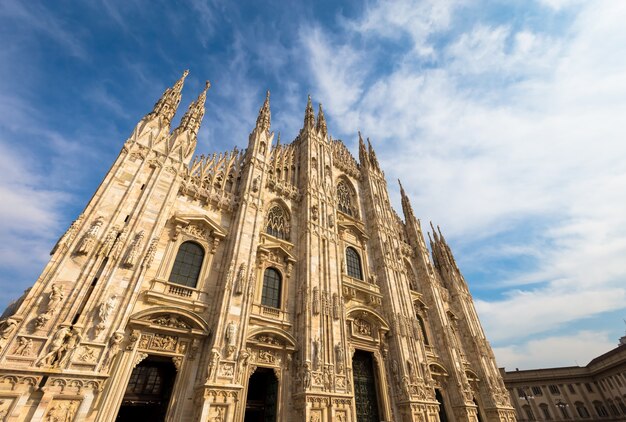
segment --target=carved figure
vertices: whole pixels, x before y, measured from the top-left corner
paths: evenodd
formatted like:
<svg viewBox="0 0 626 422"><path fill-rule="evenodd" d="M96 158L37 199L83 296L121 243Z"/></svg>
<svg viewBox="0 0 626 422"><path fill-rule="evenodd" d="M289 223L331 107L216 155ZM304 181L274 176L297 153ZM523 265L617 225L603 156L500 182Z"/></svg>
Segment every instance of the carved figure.
<svg viewBox="0 0 626 422"><path fill-rule="evenodd" d="M82 339L82 335L80 331L77 327L73 327L70 332L68 337L66 337L66 341L62 348L64 348L63 355L58 365L64 365L71 360L72 356L77 349Z"/></svg>
<svg viewBox="0 0 626 422"><path fill-rule="evenodd" d="M247 267L245 263L242 263L239 267L234 287L234 293L238 295L243 293L245 283L246 271Z"/></svg>
<svg viewBox="0 0 626 422"><path fill-rule="evenodd" d="M220 354L217 350L213 349L211 353L210 361L209 363L207 375L207 382L213 381L217 372L218 367L220 358Z"/></svg>
<svg viewBox="0 0 626 422"><path fill-rule="evenodd" d="M106 301L101 303L98 309L98 314L100 321L99 326L103 326L100 328L103 329L105 324L108 320L117 302L117 296L113 295Z"/></svg>
<svg viewBox="0 0 626 422"><path fill-rule="evenodd" d="M54 335L52 340L47 349L48 353L37 362L37 366L58 366L65 354L67 349L64 347L68 337L70 336L70 328L67 326L61 326Z"/></svg>
<svg viewBox="0 0 626 422"><path fill-rule="evenodd" d="M317 338L313 340L312 349L312 355L314 367L314 369L318 369L321 365L320 346L320 342L319 338Z"/></svg>
<svg viewBox="0 0 626 422"><path fill-rule="evenodd" d="M303 366L303 378L304 388L308 390L311 386L311 371L307 362Z"/></svg>
<svg viewBox="0 0 626 422"><path fill-rule="evenodd" d="M97 236L101 227L103 223L103 217L99 216L94 222L82 239L78 245L76 253L80 255L85 255L91 252L95 245Z"/></svg>
<svg viewBox="0 0 626 422"><path fill-rule="evenodd" d="M2 350L7 340L13 332L17 329L18 321L12 318L7 318L2 324L2 330L0 333L0 351Z"/></svg>
<svg viewBox="0 0 626 422"><path fill-rule="evenodd" d="M78 407L78 401L72 400L60 400L58 401L54 401L52 406L46 415L45 422L73 422L75 414Z"/></svg>
<svg viewBox="0 0 626 422"><path fill-rule="evenodd" d="M109 341L109 347L105 355L102 365L102 370L107 370L110 366L114 359L121 349L121 344L123 340L124 336L122 333L115 333Z"/></svg>
<svg viewBox="0 0 626 422"><path fill-rule="evenodd" d="M228 325L227 324L226 332L225 336L227 341L227 347L228 353L229 355L233 353L234 352L236 348L237 326L233 321L230 321Z"/></svg>
<svg viewBox="0 0 626 422"><path fill-rule="evenodd" d="M248 365L251 354L251 350L248 348L240 351L238 357L239 363L238 382Z"/></svg>
<svg viewBox="0 0 626 422"><path fill-rule="evenodd" d="M21 356L29 356L31 353L33 345L33 343L32 339L21 337L19 340L18 344L13 353L13 354Z"/></svg>

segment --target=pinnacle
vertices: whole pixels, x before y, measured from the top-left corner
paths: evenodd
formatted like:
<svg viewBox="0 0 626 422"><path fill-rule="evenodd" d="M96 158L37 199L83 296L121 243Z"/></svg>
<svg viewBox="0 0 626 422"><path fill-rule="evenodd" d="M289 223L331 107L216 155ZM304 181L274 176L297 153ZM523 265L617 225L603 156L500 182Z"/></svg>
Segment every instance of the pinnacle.
<svg viewBox="0 0 626 422"><path fill-rule="evenodd" d="M259 128L263 131L268 131L271 125L270 97L270 92L268 89L266 92L266 97L264 102L259 111L259 115L258 115L256 124L257 128Z"/></svg>

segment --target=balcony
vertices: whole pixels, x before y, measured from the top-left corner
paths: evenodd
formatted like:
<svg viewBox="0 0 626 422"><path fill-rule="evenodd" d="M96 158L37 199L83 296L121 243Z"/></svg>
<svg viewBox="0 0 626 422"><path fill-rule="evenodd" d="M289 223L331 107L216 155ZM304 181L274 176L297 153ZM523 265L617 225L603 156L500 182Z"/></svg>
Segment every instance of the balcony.
<svg viewBox="0 0 626 422"><path fill-rule="evenodd" d="M156 278L151 281L151 287L144 293L145 297L148 302L163 305L174 305L183 306L191 310L198 312L206 310L208 298L206 293L190 287L168 282L165 280Z"/></svg>

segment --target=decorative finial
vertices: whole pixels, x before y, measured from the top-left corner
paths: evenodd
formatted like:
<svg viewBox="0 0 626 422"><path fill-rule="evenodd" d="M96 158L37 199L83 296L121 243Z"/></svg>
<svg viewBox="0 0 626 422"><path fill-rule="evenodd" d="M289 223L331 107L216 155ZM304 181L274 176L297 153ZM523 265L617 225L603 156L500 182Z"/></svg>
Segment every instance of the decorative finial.
<svg viewBox="0 0 626 422"><path fill-rule="evenodd" d="M257 118L256 126L259 130L264 131L269 131L271 124L270 98L270 93L269 88L266 92L266 97L264 102L259 111L259 114Z"/></svg>

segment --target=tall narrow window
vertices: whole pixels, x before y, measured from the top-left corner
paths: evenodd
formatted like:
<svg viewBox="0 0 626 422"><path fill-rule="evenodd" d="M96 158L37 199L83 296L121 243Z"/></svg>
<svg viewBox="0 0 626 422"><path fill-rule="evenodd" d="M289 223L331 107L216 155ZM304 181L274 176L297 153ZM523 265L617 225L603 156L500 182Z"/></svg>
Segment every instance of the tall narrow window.
<svg viewBox="0 0 626 422"><path fill-rule="evenodd" d="M189 241L183 243L179 248L169 279L170 282L190 287L196 287L200 273L201 268L204 257L204 251L201 246L194 242Z"/></svg>
<svg viewBox="0 0 626 422"><path fill-rule="evenodd" d="M272 236L276 237L280 239L289 240L289 224L287 216L285 212L282 207L278 205L274 205L269 209L266 220L266 232Z"/></svg>
<svg viewBox="0 0 626 422"><path fill-rule="evenodd" d="M361 260L359 255L357 251L351 247L346 248L346 267L348 276L361 280L363 280L361 265Z"/></svg>
<svg viewBox="0 0 626 422"><path fill-rule="evenodd" d="M262 305L274 308L280 308L280 302L282 278L280 273L275 268L266 268L264 275L261 301Z"/></svg>

